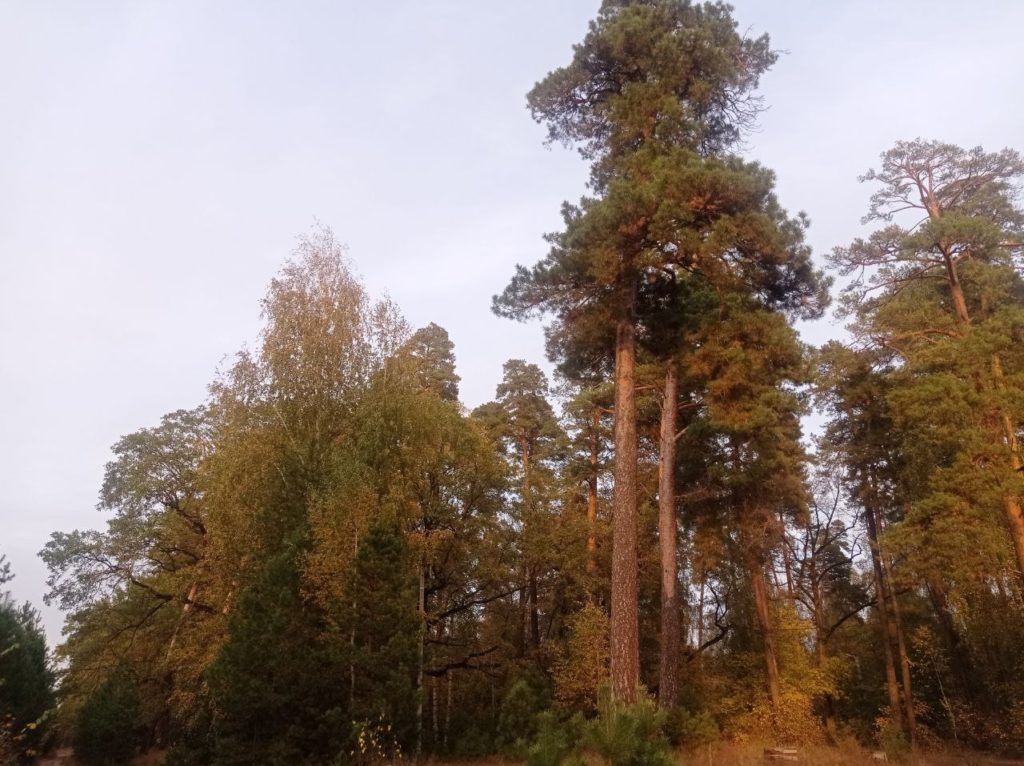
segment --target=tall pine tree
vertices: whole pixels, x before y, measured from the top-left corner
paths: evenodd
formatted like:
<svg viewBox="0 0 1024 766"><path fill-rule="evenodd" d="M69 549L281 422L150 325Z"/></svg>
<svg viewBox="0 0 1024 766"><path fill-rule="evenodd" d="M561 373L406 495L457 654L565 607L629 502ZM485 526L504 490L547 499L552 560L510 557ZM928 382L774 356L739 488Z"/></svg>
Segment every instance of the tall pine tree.
<svg viewBox="0 0 1024 766"><path fill-rule="evenodd" d="M611 677L616 698L634 702L639 684L637 552L637 435L635 385L638 328L642 327L640 293L644 283L675 280L681 272L700 272L718 284L742 285L772 303L811 307L821 299L819 284L801 241L802 224L785 216L772 195L772 175L758 166L724 155L758 111L752 89L775 58L765 36L754 40L739 35L727 5L692 5L681 0L630 2L606 0L570 64L549 74L528 96L533 116L548 127L550 140L576 145L592 165L590 184L595 196L564 207L565 230L549 237L553 250L531 270L521 267L494 307L499 314L519 318L541 311L556 316L555 327L573 337L613 337L615 396L615 441L611 615Z"/></svg>

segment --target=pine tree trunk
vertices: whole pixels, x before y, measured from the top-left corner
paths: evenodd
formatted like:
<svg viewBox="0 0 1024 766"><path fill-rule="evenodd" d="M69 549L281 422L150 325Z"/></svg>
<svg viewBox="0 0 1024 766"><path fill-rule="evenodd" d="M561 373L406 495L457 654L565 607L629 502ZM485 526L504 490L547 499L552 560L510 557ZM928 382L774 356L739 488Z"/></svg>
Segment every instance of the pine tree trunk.
<svg viewBox="0 0 1024 766"><path fill-rule="evenodd" d="M1021 499L1011 492L1004 499L1004 507L1011 538L1015 552L1019 577L1024 581L1024 510L1021 505ZM1010 453L1010 465L1015 474L1024 470L1024 460L1022 460L1014 422L1012 418L1004 411L1001 415L1004 438ZM993 354L992 361L993 378L997 392L1004 388L1004 376L1001 360L998 354Z"/></svg>
<svg viewBox="0 0 1024 766"><path fill-rule="evenodd" d="M944 258L954 311L959 322L966 324L970 323L970 316L962 286L954 263L951 256L944 252Z"/></svg>
<svg viewBox="0 0 1024 766"><path fill-rule="evenodd" d="M515 648L517 657L525 656L529 641L529 615L528 576L525 572L521 572L521 585L517 591L517 612L518 624L516 630Z"/></svg>
<svg viewBox="0 0 1024 766"><path fill-rule="evenodd" d="M761 638L767 677L767 688L773 710L777 712L781 705L781 688L774 631L771 619L770 605L764 568L757 556L751 553L748 556L748 566L755 605L755 613Z"/></svg>
<svg viewBox="0 0 1024 766"><path fill-rule="evenodd" d="M349 641L350 658L349 665L349 709L354 716L355 704L356 682L355 654L356 636L356 626L354 621L350 628ZM354 537L353 544L353 561L358 557L359 545L359 535L357 531ZM354 599L352 605L352 611L355 615L357 605ZM418 597L422 600L422 594Z"/></svg>
<svg viewBox="0 0 1024 766"><path fill-rule="evenodd" d="M703 667L703 661L704 623L705 619L704 615L706 583L707 578L702 566L701 570L697 612L696 616L697 620L696 647L697 652L696 656L697 672L701 674Z"/></svg>
<svg viewBox="0 0 1024 766"><path fill-rule="evenodd" d="M782 512L780 510L779 515L779 520L780 528L783 533L783 541L782 548L787 598L791 601L795 601L795 592L794 588L791 555L785 520Z"/></svg>
<svg viewBox="0 0 1024 766"><path fill-rule="evenodd" d="M349 710L354 712L355 708L356 680L356 669L354 660L355 654L355 644L356 632L355 623L350 627L349 638L349 648L350 652L349 671L349 687L348 691L349 701Z"/></svg>
<svg viewBox="0 0 1024 766"><path fill-rule="evenodd" d="M530 442L526 436L520 437L520 446L522 457L523 480L522 489L523 496L522 500L524 516L527 515L531 507L531 490L530 473L531 465Z"/></svg>
<svg viewBox="0 0 1024 766"><path fill-rule="evenodd" d="M431 717L431 750L436 749L436 744L439 737L439 717L437 689L438 681L437 677L430 677L429 686Z"/></svg>
<svg viewBox="0 0 1024 766"><path fill-rule="evenodd" d="M533 648L539 647L540 643L539 611L538 602L538 586L535 568L531 567L529 577L530 622L530 637Z"/></svg>
<svg viewBox="0 0 1024 766"><path fill-rule="evenodd" d="M520 447L522 458L523 481L522 488L522 508L524 533L532 524L532 487L530 479L531 465L531 445L527 436L523 434L520 438ZM532 563L527 563L529 640L530 645L535 648L539 646L540 640L538 601L538 591L536 569Z"/></svg>
<svg viewBox="0 0 1024 766"><path fill-rule="evenodd" d="M892 606L897 636L897 645L899 654L907 728L911 748L915 750L917 743L916 714L914 704L908 654L907 654L905 638L897 597L892 593Z"/></svg>
<svg viewBox="0 0 1024 766"><path fill-rule="evenodd" d="M658 699L660 706L667 709L675 706L678 694L680 623L678 595L677 524L675 504L675 454L678 401L678 384L674 367L669 365L665 378L665 385L661 411L659 467L659 534L661 569L659 694Z"/></svg>
<svg viewBox="0 0 1024 766"><path fill-rule="evenodd" d="M453 700L453 693L454 671L450 670L446 675L446 686L447 696L444 722L443 741L443 750L448 753L449 741L448 737L450 729Z"/></svg>
<svg viewBox="0 0 1024 766"><path fill-rule="evenodd" d="M1024 510L1019 497L1011 494L1004 498L1004 507L1014 548L1019 578L1024 582ZM1017 471L1021 471L1020 459L1016 458L1013 462Z"/></svg>
<svg viewBox="0 0 1024 766"><path fill-rule="evenodd" d="M883 571L878 542L878 531L873 508L866 508L865 516L874 572L876 599L881 620L882 640L885 662L886 684L891 713L900 729L904 727L899 687L896 673L893 649L893 638L895 633L890 614L888 603L886 580Z"/></svg>
<svg viewBox="0 0 1024 766"><path fill-rule="evenodd" d="M422 755L423 737L424 690L425 644L426 621L425 586L425 563L421 563L419 569L418 609L420 617L417 674L416 686L417 692L416 733L415 746L415 756L418 761Z"/></svg>
<svg viewBox="0 0 1024 766"><path fill-rule="evenodd" d="M600 424L600 413L596 408L592 417L592 429L590 455L591 474L588 479L587 514L587 547L586 572L591 575L596 574L597 570L596 554L597 550L597 526L598 490L599 437L598 432Z"/></svg>
<svg viewBox="0 0 1024 766"><path fill-rule="evenodd" d="M614 439L615 443L611 596L610 662L612 693L618 701L630 704L636 703L639 682L637 516L636 482L637 470L637 437L635 391L635 364L636 350L635 325L631 302L627 316L618 322L616 333L615 406Z"/></svg>
<svg viewBox="0 0 1024 766"><path fill-rule="evenodd" d="M905 719L911 748L916 748L917 730L909 663L899 607L898 599L892 587L892 568L890 560L879 551L882 566L888 591L887 600L891 610L895 629L902 683ZM884 527L879 513L876 517L876 529L881 531Z"/></svg>

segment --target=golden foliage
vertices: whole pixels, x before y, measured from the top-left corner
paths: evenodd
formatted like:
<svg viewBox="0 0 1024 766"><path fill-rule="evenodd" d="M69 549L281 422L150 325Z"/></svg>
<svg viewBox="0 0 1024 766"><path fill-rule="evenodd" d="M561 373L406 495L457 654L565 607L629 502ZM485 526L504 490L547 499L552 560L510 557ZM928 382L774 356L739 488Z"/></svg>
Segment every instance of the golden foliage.
<svg viewBox="0 0 1024 766"><path fill-rule="evenodd" d="M814 708L816 701L826 694L838 696L839 681L848 668L842 658L828 658L824 664L818 665L810 648L813 629L809 621L799 616L791 604L781 602L773 605L772 620L781 675L781 703L774 709L765 688L763 655L759 652L735 652L722 664L720 672L711 674L705 685L710 693L709 703L726 730L739 740L770 740L785 743L824 744L826 737L822 723Z"/></svg>
<svg viewBox="0 0 1024 766"><path fill-rule="evenodd" d="M557 661L554 672L555 696L560 705L568 709L589 712L597 710L599 688L607 681L609 670L609 623L607 614L594 604L588 603L570 619L570 636L564 653Z"/></svg>

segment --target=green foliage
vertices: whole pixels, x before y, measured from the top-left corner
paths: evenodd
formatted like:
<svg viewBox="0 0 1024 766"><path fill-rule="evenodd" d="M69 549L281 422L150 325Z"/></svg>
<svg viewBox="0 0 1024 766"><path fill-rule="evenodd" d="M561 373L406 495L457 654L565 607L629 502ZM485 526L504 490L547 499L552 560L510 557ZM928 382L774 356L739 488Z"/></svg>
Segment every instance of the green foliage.
<svg viewBox="0 0 1024 766"><path fill-rule="evenodd" d="M207 514L200 479L200 465L212 446L213 417L207 407L167 414L156 427L144 428L119 439L112 449L115 458L106 465L99 507L108 517L105 529L54 533L41 555L50 570L48 602L56 601L69 614L66 645L60 650L71 660L61 682L67 710L72 711L96 686L95 669L119 665L130 669L142 696L141 723L157 738L168 737L170 721L190 717L201 690L200 677L211 652L209 628L219 622L220 611L205 561ZM58 723L66 729L73 724L66 715Z"/></svg>
<svg viewBox="0 0 1024 766"><path fill-rule="evenodd" d="M663 732L666 721L666 715L647 694L640 694L638 703L634 705L618 704L607 691L602 694L598 716L586 727L583 738L584 747L599 756L608 766L669 766L675 762L671 747Z"/></svg>
<svg viewBox="0 0 1024 766"><path fill-rule="evenodd" d="M893 583L929 600L914 622L927 624L925 631L904 628L911 654L913 695L904 687L903 698L912 697L922 726L961 741L995 744L994 729L1007 731L1018 692L1003 681L1020 673L1016 655L998 648L1007 633L995 622L1008 611L1019 615L1020 572L1024 563L1024 533L1019 510L1024 491L1020 450L1022 345L1019 340L1024 292L1018 244L1023 220L1018 194L1024 163L1016 151L988 152L919 139L897 142L862 179L876 184L866 220L878 223L880 229L833 252L831 261L841 274L855 276L845 288L842 309L861 348L855 351L832 344L822 353L825 400L832 416L824 446L843 463L847 491L868 513L877 515L877 549L888 559Z"/></svg>
<svg viewBox="0 0 1024 766"><path fill-rule="evenodd" d="M90 766L120 766L128 763L137 752L141 742L139 727L140 705L138 690L133 682L124 671L119 670L110 675L84 702L78 712L74 734L74 748L76 757Z"/></svg>
<svg viewBox="0 0 1024 766"><path fill-rule="evenodd" d="M496 388L496 400L475 409L474 414L503 451L515 456L519 464L540 463L551 458L555 442L562 433L548 399L548 380L539 367L517 359L504 362L502 380Z"/></svg>
<svg viewBox="0 0 1024 766"><path fill-rule="evenodd" d="M766 35L752 41L737 34L729 6L666 0L642 4L605 0L583 43L575 47L572 63L548 75L527 97L534 118L547 124L549 141L580 145L581 153L601 170L604 159L625 153L646 139L701 147L709 155L734 144L759 107L751 95L760 77L776 59Z"/></svg>
<svg viewBox="0 0 1024 766"><path fill-rule="evenodd" d="M589 602L569 620L569 635L564 653L555 666L553 676L555 688L555 697L559 704L569 710L591 714L596 711L600 690L607 680L609 660L608 616L597 606Z"/></svg>
<svg viewBox="0 0 1024 766"><path fill-rule="evenodd" d="M424 390L430 391L447 401L458 401L458 386L460 378L455 372L454 344L450 340L446 330L433 322L414 333L398 352L399 359L407 360L411 364L417 383Z"/></svg>
<svg viewBox="0 0 1024 766"><path fill-rule="evenodd" d="M903 760L911 751L910 743L904 729L889 717L882 717L876 723L876 736L879 747L891 758L895 760Z"/></svg>
<svg viewBox="0 0 1024 766"><path fill-rule="evenodd" d="M38 614L29 604L17 605L7 591L0 593L0 757L7 756L17 761L28 761L37 755L44 740L55 700L54 691L54 676L47 650L45 637ZM14 577L9 566L0 555L0 586Z"/></svg>
<svg viewBox="0 0 1024 766"><path fill-rule="evenodd" d="M760 166L726 154L756 117L759 101L752 95L760 77L776 59L766 36L753 40L738 34L729 6L662 0L650 3L606 2L569 64L549 74L527 96L534 119L547 125L550 140L578 146L591 165L591 183L596 195L563 206L564 230L547 236L552 246L548 256L530 270L520 265L505 291L493 301L496 314L521 319L545 313L555 318L548 332L548 353L571 378L611 372L616 323L623 319L639 325L653 338L666 338L665 326L675 324L672 311L688 304L678 294L694 292L690 281L716 289L748 291L767 305L811 316L823 310L827 282L813 267L802 241L804 223L785 214L772 193L773 175Z"/></svg>
<svg viewBox="0 0 1024 766"><path fill-rule="evenodd" d="M539 714L548 707L549 700L543 690L526 678L520 678L511 685L502 701L498 724L498 736L501 749L512 755L523 756L537 731Z"/></svg>
<svg viewBox="0 0 1024 766"><path fill-rule="evenodd" d="M586 725L583 718L578 714L567 720L560 720L554 711L544 711L537 716L537 731L534 739L527 749L525 762L526 766L558 766L579 761L578 746Z"/></svg>
<svg viewBox="0 0 1024 766"><path fill-rule="evenodd" d="M607 1L568 65L549 73L527 96L534 118L547 126L549 140L575 145L591 163L591 196L563 207L563 230L549 235L549 255L529 269L520 265L503 293L492 303L495 313L520 320L542 314L554 318L547 331L549 355L571 379L590 379L614 372L616 421L613 562L612 663L617 694L630 699L639 678L638 635L632 605L637 604L639 560L632 541L638 538L635 382L632 377L638 349L663 359L711 347L692 374L692 401L728 403L711 415L718 421L702 446L722 453L702 467L734 462L728 480L747 484L731 506L747 528L741 543L754 570L762 570L773 540L762 540L784 504L799 507L803 455L799 443L799 404L785 386L793 377L783 345L799 349L778 312L811 318L825 310L829 280L814 268L804 241L805 217L790 217L775 198L773 173L730 152L759 111L753 93L759 78L775 60L766 36L753 41L739 34L727 4L694 5L680 0L628 3ZM706 306L715 294L728 297L734 310L724 322L708 321L697 338L694 305ZM708 392L721 379L712 356L732 363L731 390ZM729 344L714 345L716 328L731 321ZM743 342L736 335L756 336L763 327L774 338ZM758 359L765 374L748 374ZM752 377L758 384L753 392L742 384ZM777 487L779 498L758 499ZM749 458L736 471L737 453ZM756 353L774 341L771 353Z"/></svg>
<svg viewBox="0 0 1024 766"><path fill-rule="evenodd" d="M338 729L344 719L337 713L343 701L342 667L332 661L321 640L316 610L301 597L298 565L301 549L295 542L269 561L261 577L241 595L230 621L228 639L207 674L216 719L213 746L216 764L258 763L289 764L313 763L343 748L348 729Z"/></svg>
<svg viewBox="0 0 1024 766"><path fill-rule="evenodd" d="M452 757L460 759L477 759L491 755L496 752L494 741L493 732L487 730L486 721L460 730L450 750Z"/></svg>
<svg viewBox="0 0 1024 766"><path fill-rule="evenodd" d="M354 721L374 721L374 726L363 725L359 733L366 744L387 742L390 751L398 747L411 748L414 738L416 705L418 694L415 684L418 637L422 622L416 611L416 585L407 544L399 529L393 524L377 523L361 541L347 593L351 603L343 624L348 627L350 650L348 657L351 707L349 714Z"/></svg>
<svg viewBox="0 0 1024 766"><path fill-rule="evenodd" d="M672 745L690 748L708 744L718 740L722 733L714 717L709 711L703 710L693 712L681 707L676 707L667 712L665 731L667 737Z"/></svg>
<svg viewBox="0 0 1024 766"><path fill-rule="evenodd" d="M610 766L668 766L675 762L670 743L663 732L667 724L667 716L647 694L640 694L638 704L626 705L614 701L606 685L602 691L597 716L587 721L579 712L568 718L560 717L556 711L546 710L533 717L534 735L525 752L526 766L561 766L587 763L586 754L591 753Z"/></svg>

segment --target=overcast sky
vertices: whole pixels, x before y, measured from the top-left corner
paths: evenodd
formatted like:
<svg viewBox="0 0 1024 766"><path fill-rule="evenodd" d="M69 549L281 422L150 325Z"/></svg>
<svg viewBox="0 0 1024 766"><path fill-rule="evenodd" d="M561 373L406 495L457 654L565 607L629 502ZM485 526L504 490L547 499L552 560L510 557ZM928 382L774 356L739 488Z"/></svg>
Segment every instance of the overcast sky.
<svg viewBox="0 0 1024 766"><path fill-rule="evenodd" d="M13 595L42 607L45 571L36 555L52 531L103 525L95 503L110 445L121 435L156 423L164 412L199 404L223 356L256 338L263 289L302 234L317 220L333 228L373 293L389 292L415 327L437 321L455 341L464 402L471 407L492 397L506 358L543 359L541 327L494 318L489 297L503 288L517 262L532 264L547 251L540 234L558 228L560 203L581 194L587 170L570 150L543 147L543 130L528 117L523 96L544 73L567 62L599 0L392 0L388 3L207 1L43 2L0 0L0 360L0 549L14 565ZM810 239L818 256L858 235L869 190L855 181L893 141L921 136L972 146L1023 148L1024 2L737 0L735 17L750 34L770 33L774 47L787 51L761 85L768 110L747 152L776 171L782 203L811 217ZM43 607L50 641L58 639L62 615ZM825 323L806 333L817 342L836 330Z"/></svg>

